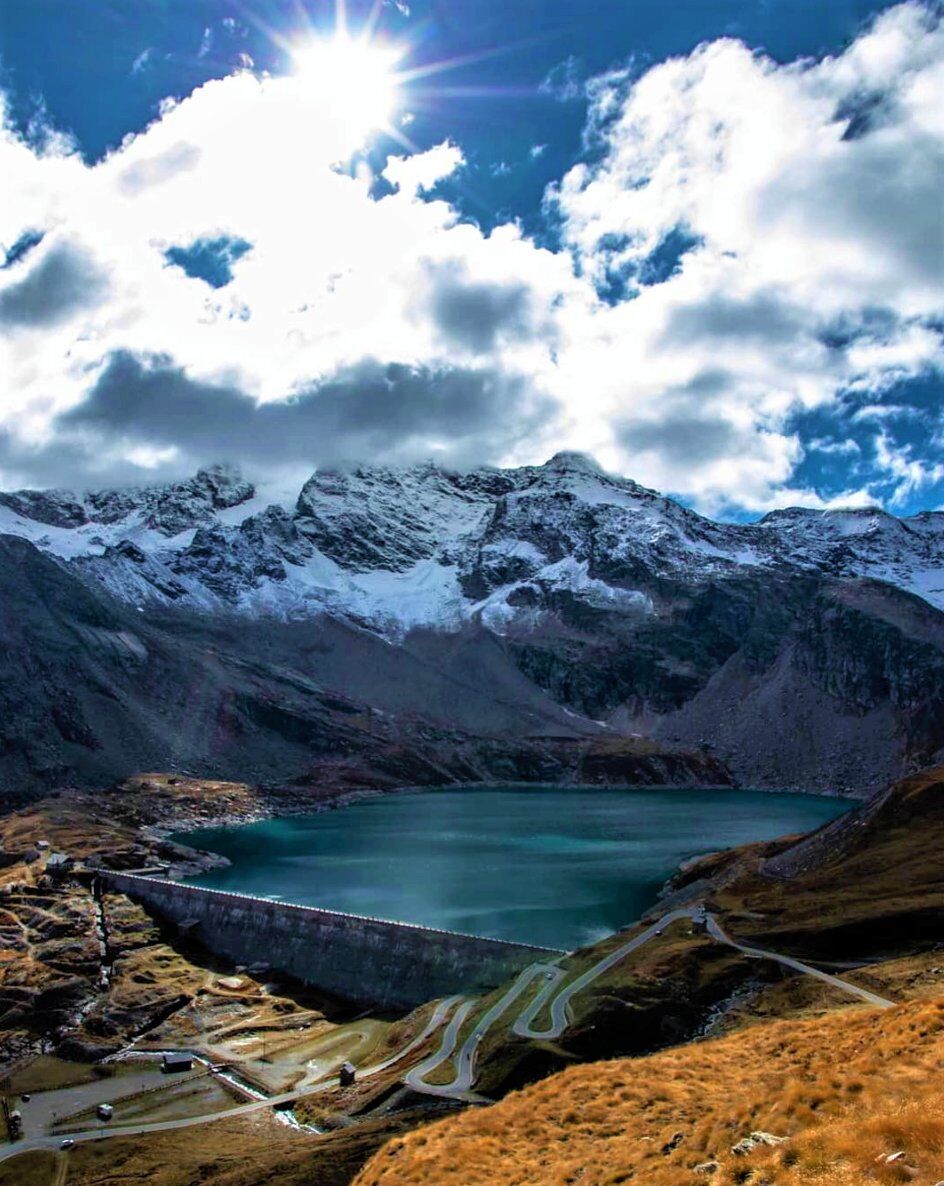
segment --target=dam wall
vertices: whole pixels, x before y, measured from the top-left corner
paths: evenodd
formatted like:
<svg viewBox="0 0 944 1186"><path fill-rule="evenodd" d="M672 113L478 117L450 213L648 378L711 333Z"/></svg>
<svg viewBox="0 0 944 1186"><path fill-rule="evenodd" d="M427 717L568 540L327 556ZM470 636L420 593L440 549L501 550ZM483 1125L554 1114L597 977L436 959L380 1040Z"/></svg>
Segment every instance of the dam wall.
<svg viewBox="0 0 944 1186"><path fill-rule="evenodd" d="M207 948L244 964L263 962L306 983L357 1002L391 1008L409 1008L435 998L458 993L478 993L501 984L532 963L562 954L554 950L298 905L179 883L148 876L107 871L100 874L104 886L125 894L157 916L181 926Z"/></svg>

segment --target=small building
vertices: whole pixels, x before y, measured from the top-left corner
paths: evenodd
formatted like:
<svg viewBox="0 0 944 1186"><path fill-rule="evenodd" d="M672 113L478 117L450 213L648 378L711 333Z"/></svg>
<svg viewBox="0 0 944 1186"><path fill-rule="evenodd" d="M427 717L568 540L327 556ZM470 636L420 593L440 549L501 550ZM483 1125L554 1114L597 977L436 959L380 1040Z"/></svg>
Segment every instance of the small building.
<svg viewBox="0 0 944 1186"><path fill-rule="evenodd" d="M345 1087L353 1085L356 1079L356 1069L351 1062L347 1061L341 1065L339 1073L339 1080L340 1086Z"/></svg>
<svg viewBox="0 0 944 1186"><path fill-rule="evenodd" d="M162 1073L175 1073L192 1070L193 1059L190 1054L182 1052L169 1052L162 1055Z"/></svg>
<svg viewBox="0 0 944 1186"><path fill-rule="evenodd" d="M41 850L49 849L50 845L49 841L45 839L41 839L36 842L36 847Z"/></svg>
<svg viewBox="0 0 944 1186"><path fill-rule="evenodd" d="M105 1122L111 1120L113 1115L114 1110L112 1105L107 1103L98 1103L96 1110L97 1118Z"/></svg>
<svg viewBox="0 0 944 1186"><path fill-rule="evenodd" d="M46 862L45 869L46 874L53 878L63 876L69 872L74 863L73 858L67 854L59 852L53 852L49 856Z"/></svg>

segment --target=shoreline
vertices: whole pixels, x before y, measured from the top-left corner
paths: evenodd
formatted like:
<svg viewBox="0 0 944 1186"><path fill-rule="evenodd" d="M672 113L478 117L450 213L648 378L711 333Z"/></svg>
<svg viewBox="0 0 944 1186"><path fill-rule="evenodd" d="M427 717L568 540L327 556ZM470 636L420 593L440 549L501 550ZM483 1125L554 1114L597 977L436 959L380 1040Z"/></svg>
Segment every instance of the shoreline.
<svg viewBox="0 0 944 1186"><path fill-rule="evenodd" d="M309 803L261 804L257 809L201 818L194 831L241 826L271 819L315 815L344 808L360 801L392 795L460 790L474 791L507 790L528 790L538 793L557 790L586 792L681 791L694 790L710 792L753 792L766 795L800 795L805 797L843 800L851 804L866 802L862 797L841 791L823 791L791 787L764 788L723 784L657 784L541 783L518 780L477 780L436 785L414 784L382 788L363 788L343 791ZM179 817L141 826L141 834L150 839L167 840L173 832L185 830L177 826L178 822L192 822L184 811Z"/></svg>

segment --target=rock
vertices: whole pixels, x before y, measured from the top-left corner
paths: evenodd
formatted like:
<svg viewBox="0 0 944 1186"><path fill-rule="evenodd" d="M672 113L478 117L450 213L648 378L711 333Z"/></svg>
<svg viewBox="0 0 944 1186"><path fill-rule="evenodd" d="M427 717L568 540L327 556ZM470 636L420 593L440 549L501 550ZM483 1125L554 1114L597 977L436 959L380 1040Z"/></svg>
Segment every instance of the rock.
<svg viewBox="0 0 944 1186"><path fill-rule="evenodd" d="M784 1143L786 1139L758 1129L739 1141L730 1149L735 1156L743 1156L748 1154L758 1147L767 1146L776 1146Z"/></svg>
<svg viewBox="0 0 944 1186"><path fill-rule="evenodd" d="M681 1144L684 1139L684 1133L680 1131L674 1134L662 1147L661 1151L663 1155L667 1155L673 1151Z"/></svg>
<svg viewBox="0 0 944 1186"><path fill-rule="evenodd" d="M693 1167L693 1173L703 1175L711 1175L717 1172L720 1168L718 1162L710 1160L698 1164Z"/></svg>
<svg viewBox="0 0 944 1186"><path fill-rule="evenodd" d="M785 1143L787 1138L775 1135L765 1131L759 1130L751 1133L751 1139L760 1145L775 1146Z"/></svg>
<svg viewBox="0 0 944 1186"><path fill-rule="evenodd" d="M80 1032L75 1032L64 1036L57 1045L56 1052L61 1058L78 1062L97 1062L120 1049L124 1042L117 1038L111 1042L101 1040Z"/></svg>

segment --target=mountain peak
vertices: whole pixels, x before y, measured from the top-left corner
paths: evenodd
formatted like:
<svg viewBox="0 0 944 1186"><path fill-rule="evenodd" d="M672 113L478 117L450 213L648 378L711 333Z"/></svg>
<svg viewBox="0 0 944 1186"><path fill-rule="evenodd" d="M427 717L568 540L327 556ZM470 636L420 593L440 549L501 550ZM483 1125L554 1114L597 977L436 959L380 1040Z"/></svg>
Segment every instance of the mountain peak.
<svg viewBox="0 0 944 1186"><path fill-rule="evenodd" d="M541 468L549 471L568 472L579 472L599 476L603 475L604 471L597 461L587 454L576 451L563 450L553 455Z"/></svg>

